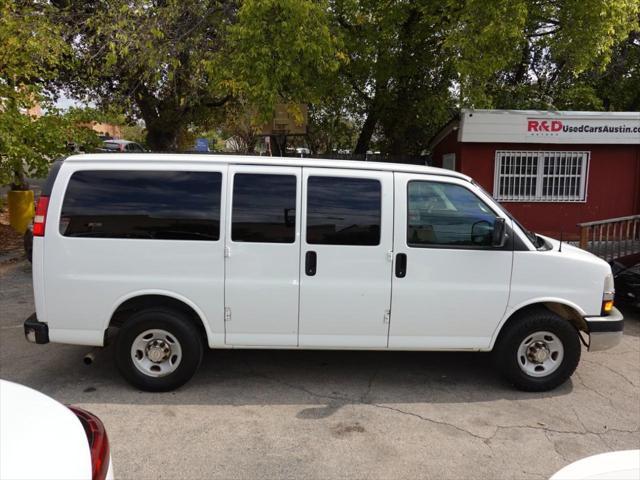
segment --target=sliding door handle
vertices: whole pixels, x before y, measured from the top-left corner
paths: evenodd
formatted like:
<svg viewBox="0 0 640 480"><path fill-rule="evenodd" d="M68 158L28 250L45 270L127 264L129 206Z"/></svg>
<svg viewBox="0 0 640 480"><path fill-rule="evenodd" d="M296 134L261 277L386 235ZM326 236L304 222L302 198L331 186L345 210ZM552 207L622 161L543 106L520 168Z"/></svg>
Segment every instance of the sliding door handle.
<svg viewBox="0 0 640 480"><path fill-rule="evenodd" d="M305 272L307 276L313 276L316 274L317 262L317 255L315 251L307 251L305 257Z"/></svg>
<svg viewBox="0 0 640 480"><path fill-rule="evenodd" d="M406 274L407 266L407 255L403 253L398 253L396 256L395 269L395 273L396 277L400 278L404 278Z"/></svg>

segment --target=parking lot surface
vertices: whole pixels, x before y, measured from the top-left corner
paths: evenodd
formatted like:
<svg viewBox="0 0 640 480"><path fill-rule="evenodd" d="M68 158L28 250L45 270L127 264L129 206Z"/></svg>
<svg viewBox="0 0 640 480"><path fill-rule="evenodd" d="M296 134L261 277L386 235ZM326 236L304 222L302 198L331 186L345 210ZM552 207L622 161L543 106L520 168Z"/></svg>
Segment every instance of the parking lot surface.
<svg viewBox="0 0 640 480"><path fill-rule="evenodd" d="M53 344L35 346L24 341L22 322L33 310L30 264L22 260L0 262L0 377L30 386L62 402L79 405L97 414L107 426L117 478L437 478L546 478L569 463L586 456L608 451L640 448L640 317L627 314L623 343L611 351L589 353L584 350L580 366L569 382L552 392L531 394L514 390L495 373L488 354L453 353L229 350L207 352L198 375L176 392L156 394L137 391L122 380L113 364L113 348L100 349L92 366L84 366L82 358L91 348Z"/></svg>

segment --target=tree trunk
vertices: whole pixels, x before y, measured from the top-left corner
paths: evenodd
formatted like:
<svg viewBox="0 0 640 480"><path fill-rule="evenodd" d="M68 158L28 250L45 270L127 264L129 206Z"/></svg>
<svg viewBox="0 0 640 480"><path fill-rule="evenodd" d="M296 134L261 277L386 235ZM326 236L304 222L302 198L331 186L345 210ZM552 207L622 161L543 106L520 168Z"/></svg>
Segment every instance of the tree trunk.
<svg viewBox="0 0 640 480"><path fill-rule="evenodd" d="M175 151L177 148L177 140L182 127L178 122L160 125L153 121L147 123L145 118L147 129L147 146L153 151L163 152L164 151Z"/></svg>
<svg viewBox="0 0 640 480"><path fill-rule="evenodd" d="M286 136L278 135L270 135L270 141L271 155L275 157L275 156L284 157L286 153L286 145L287 141Z"/></svg>
<svg viewBox="0 0 640 480"><path fill-rule="evenodd" d="M375 108L375 99L370 108L360 133L354 150L354 154L366 154L378 121L378 114Z"/></svg>
<svg viewBox="0 0 640 480"><path fill-rule="evenodd" d="M160 102L152 95L148 91L145 86L142 86L135 99L137 105L145 122L147 133L146 141L148 146L151 150L160 152L177 150L179 134L183 127L184 121L183 113L172 108L167 108L166 102Z"/></svg>

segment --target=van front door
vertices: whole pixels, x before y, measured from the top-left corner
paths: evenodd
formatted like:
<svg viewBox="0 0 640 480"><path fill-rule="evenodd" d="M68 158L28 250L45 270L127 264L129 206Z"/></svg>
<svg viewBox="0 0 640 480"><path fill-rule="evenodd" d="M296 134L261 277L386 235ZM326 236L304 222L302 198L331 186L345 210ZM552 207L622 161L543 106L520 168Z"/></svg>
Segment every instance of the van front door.
<svg viewBox="0 0 640 480"><path fill-rule="evenodd" d="M496 217L503 215L493 210L481 197L480 192L474 193L467 181L444 177L395 173L396 210L395 215L395 261L389 343L389 348L430 349L487 349L496 328L504 314L508 302L513 253L510 241L501 247L492 246L493 227Z"/></svg>
<svg viewBox="0 0 640 480"><path fill-rule="evenodd" d="M387 346L389 313L391 294L391 253L393 242L393 176L392 172L360 171L314 168L303 168L302 246L300 272L300 322L299 345L305 347L378 348Z"/></svg>
<svg viewBox="0 0 640 480"><path fill-rule="evenodd" d="M299 236L300 186L301 168L291 167L229 166L228 189L230 200L227 204L227 222L225 258L225 343L242 346L296 346L298 329L299 274L300 242Z"/></svg>

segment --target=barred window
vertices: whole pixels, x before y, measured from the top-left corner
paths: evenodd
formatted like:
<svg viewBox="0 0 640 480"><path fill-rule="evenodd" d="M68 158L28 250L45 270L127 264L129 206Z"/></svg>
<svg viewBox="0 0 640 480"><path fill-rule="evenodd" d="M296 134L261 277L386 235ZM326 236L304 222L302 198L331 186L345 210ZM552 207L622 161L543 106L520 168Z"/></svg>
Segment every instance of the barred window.
<svg viewBox="0 0 640 480"><path fill-rule="evenodd" d="M581 202L586 200L587 175L589 156L589 152L579 151L497 151L495 162L494 196L498 201L521 202Z"/></svg>

